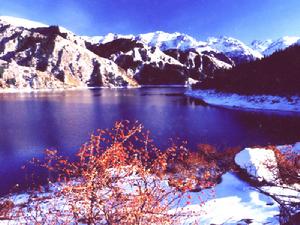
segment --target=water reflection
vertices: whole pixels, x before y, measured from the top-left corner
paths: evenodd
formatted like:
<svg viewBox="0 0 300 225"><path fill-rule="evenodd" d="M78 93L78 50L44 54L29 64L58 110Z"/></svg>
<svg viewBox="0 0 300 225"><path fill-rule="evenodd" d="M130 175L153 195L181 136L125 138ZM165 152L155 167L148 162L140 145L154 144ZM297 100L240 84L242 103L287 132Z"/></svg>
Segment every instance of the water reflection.
<svg viewBox="0 0 300 225"><path fill-rule="evenodd" d="M92 132L99 128L111 128L116 120L129 120L142 122L146 128L150 130L154 139L158 146L165 148L170 144L169 138L174 138L178 137L182 140L187 140L190 148L195 150L197 143L208 143L216 145L221 149L230 146L242 146L293 143L300 140L300 114L284 114L234 110L210 106L198 100L184 96L184 88L144 88L140 89L106 89L41 93L5 94L0 94L0 193L4 193L15 183L22 183L23 172L19 169L25 162L33 157L41 157L45 148L59 149L62 154L71 155L86 141Z"/></svg>

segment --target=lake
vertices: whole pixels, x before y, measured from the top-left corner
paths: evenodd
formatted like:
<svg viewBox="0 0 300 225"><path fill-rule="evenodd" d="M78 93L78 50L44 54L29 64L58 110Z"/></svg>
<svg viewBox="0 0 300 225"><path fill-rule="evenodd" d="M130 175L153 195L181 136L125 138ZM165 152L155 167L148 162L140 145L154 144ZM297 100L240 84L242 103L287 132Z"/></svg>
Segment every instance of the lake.
<svg viewBox="0 0 300 225"><path fill-rule="evenodd" d="M186 89L182 87L164 88L116 89L103 89L49 92L8 94L0 94L0 194L6 194L15 183L22 185L25 181L24 171L19 168L33 157L42 157L44 148L57 149L64 154L71 155L76 152L81 145L88 140L90 134L98 128L111 128L115 121L126 120L134 121L138 120L150 131L156 144L163 149L170 145L170 138L178 138L183 141L188 141L188 146L192 151L200 143L207 143L215 145L221 150L227 147L278 144L291 144L300 140L300 114L294 113L263 112L221 108L206 105L197 100L184 95Z"/></svg>

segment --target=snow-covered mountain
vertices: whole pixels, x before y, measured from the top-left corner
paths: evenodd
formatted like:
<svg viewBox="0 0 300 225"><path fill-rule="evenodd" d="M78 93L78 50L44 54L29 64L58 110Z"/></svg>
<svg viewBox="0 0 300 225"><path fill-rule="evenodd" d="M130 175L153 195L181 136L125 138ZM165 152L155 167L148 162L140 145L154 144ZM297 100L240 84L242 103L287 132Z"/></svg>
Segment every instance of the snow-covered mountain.
<svg viewBox="0 0 300 225"><path fill-rule="evenodd" d="M207 43L207 45L214 49L218 50L218 51L223 53L227 56L234 60L236 64L238 64L243 62L247 62L262 58L263 56L261 53L257 51L252 49L242 42L236 39L229 37L228 37L222 36L224 37L217 38L211 37L213 38L208 38Z"/></svg>
<svg viewBox="0 0 300 225"><path fill-rule="evenodd" d="M262 41L260 40L255 40L251 42L250 47L255 50L261 53L262 55L263 53L273 42L273 40L269 39L267 40Z"/></svg>
<svg viewBox="0 0 300 225"><path fill-rule="evenodd" d="M16 27L22 27L28 29L43 27L48 27L51 26L40 22L30 20L22 18L15 17L9 16L0 16L0 19L1 21L9 24ZM59 26L60 30L63 32L67 33L71 33L74 34L71 31L61 26Z"/></svg>
<svg viewBox="0 0 300 225"><path fill-rule="evenodd" d="M0 20L9 24L16 27L21 27L29 29L33 28L42 27L46 27L50 26L39 22L38 22L26 19L20 18L9 16L0 16Z"/></svg>
<svg viewBox="0 0 300 225"><path fill-rule="evenodd" d="M137 35L134 39L139 40L148 45L152 47L156 47L159 48L164 51L164 50L173 49L185 50L198 47L200 45L205 43L201 42L200 42L188 35L177 32L173 33L168 33L160 31L149 33Z"/></svg>
<svg viewBox="0 0 300 225"><path fill-rule="evenodd" d="M206 41L199 41L189 35L177 32L172 33L168 33L159 31L149 33L136 35L127 35L109 34L105 36L91 37L89 38L85 37L85 39L90 41L94 43L104 44L110 41L120 39L125 39L136 40L141 42L151 47L155 47L159 48L164 51L171 49L177 49L183 51L191 49L196 49L196 51L200 53L207 52L223 53L229 57L233 58L236 63L254 60L258 58L263 58L262 54L258 51L252 49L248 46L242 42L236 39L228 37L210 38Z"/></svg>
<svg viewBox="0 0 300 225"><path fill-rule="evenodd" d="M263 57L263 54L267 55L276 50L284 48L299 41L297 37L285 37L273 42L269 40L264 42L258 41L252 42L251 47L236 39L229 37L210 38L206 41L200 41L186 34L177 32L173 33L168 33L160 31L136 35L123 35L110 33L104 36L79 36L60 26L49 26L45 24L24 19L6 16L0 16L0 69L0 88L48 88L90 86L118 86L144 84L182 84L192 81L200 81L209 77L213 77L217 70L228 69L238 64L255 60Z"/></svg>
<svg viewBox="0 0 300 225"><path fill-rule="evenodd" d="M185 49L195 48L204 43L205 42L200 42L188 35L177 32L172 33L168 33L161 31L152 32L143 34L135 35L131 34L127 35L119 34L108 33L107 35L103 36L96 36L90 37L86 36L82 36L84 39L94 44L105 44L112 41L119 39L127 39L139 41L148 46L160 48L161 50L174 49L187 50Z"/></svg>
<svg viewBox="0 0 300 225"><path fill-rule="evenodd" d="M129 73L132 73L134 78L141 84L184 84L190 81L199 81L208 77L213 77L214 72L218 69L226 69L230 68L234 65L233 61L221 53L211 52L200 53L195 49L182 50L174 48L163 51L158 47L146 45L142 40L127 39L120 38L108 43L95 45L93 44L87 44L87 48L96 54L114 61L118 65Z"/></svg>
<svg viewBox="0 0 300 225"><path fill-rule="evenodd" d="M272 40L260 41L256 40L251 43L251 47L256 50L263 54L264 56L268 56L279 50L283 50L288 47L295 44L300 44L300 37L290 36L286 36L276 40Z"/></svg>
<svg viewBox="0 0 300 225"><path fill-rule="evenodd" d="M135 37L136 36L129 34L130 35L125 35L109 33L107 35L103 36L80 36L85 40L93 44L105 44L109 42L111 42L118 39L134 39Z"/></svg>
<svg viewBox="0 0 300 225"><path fill-rule="evenodd" d="M27 22L25 26L29 28L22 27L16 19L17 23L11 24L11 18L7 19L2 17L0 20L0 59L1 61L0 88L5 89L26 89L57 88L83 87L92 86L114 86L137 85L137 83L131 78L127 72L118 66L112 61L101 57L88 50L85 46L85 41L80 38L69 31L65 33L60 27L54 26L46 27L48 26L39 27L39 24Z"/></svg>

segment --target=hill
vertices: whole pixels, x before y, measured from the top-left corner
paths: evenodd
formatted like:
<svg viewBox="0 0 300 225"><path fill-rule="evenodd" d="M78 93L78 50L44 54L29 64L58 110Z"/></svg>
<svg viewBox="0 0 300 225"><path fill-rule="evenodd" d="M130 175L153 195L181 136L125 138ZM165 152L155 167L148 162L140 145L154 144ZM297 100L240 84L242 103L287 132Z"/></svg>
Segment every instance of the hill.
<svg viewBox="0 0 300 225"><path fill-rule="evenodd" d="M270 56L262 59L247 63L241 64L230 69L216 72L214 79L210 79L196 85L195 88L206 89L215 89L224 92L232 92L242 94L252 94L291 95L300 95L300 45L294 45L286 49L276 52Z"/></svg>

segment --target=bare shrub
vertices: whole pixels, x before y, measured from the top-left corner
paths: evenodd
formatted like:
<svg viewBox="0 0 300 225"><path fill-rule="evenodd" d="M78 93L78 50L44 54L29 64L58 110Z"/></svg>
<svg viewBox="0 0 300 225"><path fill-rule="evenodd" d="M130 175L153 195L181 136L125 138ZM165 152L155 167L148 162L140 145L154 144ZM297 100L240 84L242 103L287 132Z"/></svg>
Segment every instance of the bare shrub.
<svg viewBox="0 0 300 225"><path fill-rule="evenodd" d="M170 176L167 172L168 164L189 157L186 148L182 146L172 146L164 152L155 147L147 132L143 132L142 125L138 123L131 124L127 121L116 123L113 129L99 130L91 136L90 141L83 145L77 154L78 161L70 161L61 156L54 150L46 150L45 161L33 160L56 175L56 179L50 182L56 184L51 187L52 191L43 193L43 186L39 191L27 196L26 200L21 204L17 204L9 213L11 220L26 224L137 224L173 224L184 218L193 216L192 212L184 213L179 209L191 203L190 194L186 199L184 193L192 189L197 181L196 177L189 173L180 180L174 176ZM211 174L205 174L207 179ZM203 204L202 200L198 203Z"/></svg>

